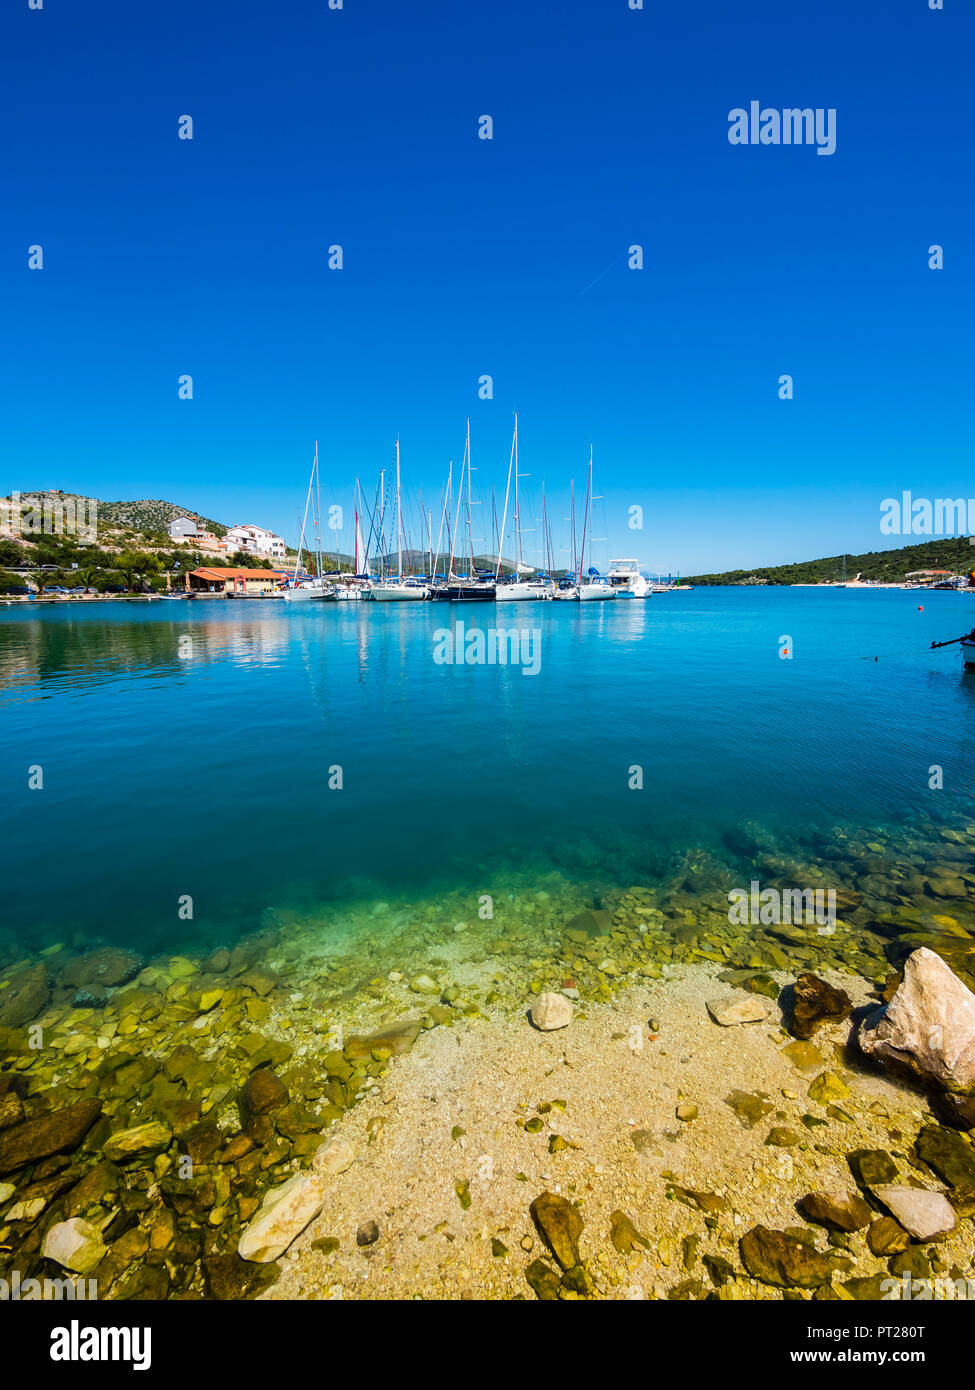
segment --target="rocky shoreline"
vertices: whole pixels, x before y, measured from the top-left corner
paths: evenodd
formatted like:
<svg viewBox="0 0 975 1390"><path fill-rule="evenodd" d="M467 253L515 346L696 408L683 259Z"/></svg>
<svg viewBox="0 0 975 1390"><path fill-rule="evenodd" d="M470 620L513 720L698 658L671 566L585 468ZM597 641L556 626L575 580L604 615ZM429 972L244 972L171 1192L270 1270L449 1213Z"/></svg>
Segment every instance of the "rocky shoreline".
<svg viewBox="0 0 975 1390"><path fill-rule="evenodd" d="M847 871L835 933L772 925L742 931L729 925L726 892L734 871L689 850L666 882L613 890L545 880L496 904L496 916L481 921L462 896L409 912L374 903L364 930L330 939L321 922L293 910L269 910L261 932L227 949L144 959L116 946L53 945L31 959L8 949L0 976L0 1280L93 1279L100 1298L879 1298L906 1277L936 1285L973 1279L972 1087L953 1063L902 1054L917 1009L904 1008L903 963L935 958L965 999L975 981L975 925L969 905L974 827L942 828L921 854L880 871L881 842L846 836ZM763 874L814 885L826 871L759 844L746 826L741 837ZM863 1020L887 1003L887 1033Z"/></svg>

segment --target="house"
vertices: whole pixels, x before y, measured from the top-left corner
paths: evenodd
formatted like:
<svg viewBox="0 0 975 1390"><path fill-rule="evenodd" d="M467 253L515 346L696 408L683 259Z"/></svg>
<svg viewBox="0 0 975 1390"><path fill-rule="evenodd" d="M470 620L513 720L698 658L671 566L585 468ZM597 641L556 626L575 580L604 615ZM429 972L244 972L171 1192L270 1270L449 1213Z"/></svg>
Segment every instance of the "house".
<svg viewBox="0 0 975 1390"><path fill-rule="evenodd" d="M168 529L169 537L173 540L180 541L197 537L198 533L197 522L193 519L185 516L176 518L169 523Z"/></svg>
<svg viewBox="0 0 975 1390"><path fill-rule="evenodd" d="M249 525L236 525L228 530L225 537L225 542L228 553L232 554L238 551L250 552L278 559L284 560L286 555L286 545L284 539L264 527Z"/></svg>
<svg viewBox="0 0 975 1390"><path fill-rule="evenodd" d="M274 593L281 589L287 574L283 571L238 568L204 567L189 573L186 577L188 589L195 592L247 597Z"/></svg>

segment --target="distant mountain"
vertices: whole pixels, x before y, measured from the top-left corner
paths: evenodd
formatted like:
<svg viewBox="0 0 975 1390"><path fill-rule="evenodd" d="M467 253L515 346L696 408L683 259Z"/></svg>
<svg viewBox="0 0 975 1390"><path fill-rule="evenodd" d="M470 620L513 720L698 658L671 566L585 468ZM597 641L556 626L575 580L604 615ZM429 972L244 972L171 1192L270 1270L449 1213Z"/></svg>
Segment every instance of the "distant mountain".
<svg viewBox="0 0 975 1390"><path fill-rule="evenodd" d="M933 537L921 543L883 551L832 557L777 566L738 570L722 573L688 576L686 582L696 585L732 585L762 583L781 585L841 580L845 568L847 578L851 580L859 573L862 579L884 582L900 582L909 572L942 569L958 574L970 574L975 568L975 547L964 537Z"/></svg>

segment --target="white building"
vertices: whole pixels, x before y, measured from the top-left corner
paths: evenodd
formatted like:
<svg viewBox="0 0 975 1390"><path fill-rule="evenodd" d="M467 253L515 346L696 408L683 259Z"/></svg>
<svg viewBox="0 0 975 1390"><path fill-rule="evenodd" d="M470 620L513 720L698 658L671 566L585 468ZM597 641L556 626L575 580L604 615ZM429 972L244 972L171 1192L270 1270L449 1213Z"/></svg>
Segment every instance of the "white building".
<svg viewBox="0 0 975 1390"><path fill-rule="evenodd" d="M286 556L286 544L283 538L264 528L253 525L236 525L228 530L224 539L227 551L232 554L238 551L257 554L283 560Z"/></svg>

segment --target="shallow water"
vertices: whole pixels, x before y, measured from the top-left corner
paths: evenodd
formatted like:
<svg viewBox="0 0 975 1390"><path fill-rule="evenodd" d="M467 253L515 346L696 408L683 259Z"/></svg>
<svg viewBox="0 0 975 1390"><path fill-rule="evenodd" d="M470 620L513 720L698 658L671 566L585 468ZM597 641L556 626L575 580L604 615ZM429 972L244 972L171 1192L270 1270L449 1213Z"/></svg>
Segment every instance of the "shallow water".
<svg viewBox="0 0 975 1390"><path fill-rule="evenodd" d="M964 675L957 647L931 653L929 642L959 635L975 618L975 602L965 595L799 589L702 589L613 604L517 604L474 606L339 604L291 608L278 601L71 605L0 609L0 757L6 929L19 945L110 939L145 952L231 941L257 928L273 908L319 914L324 935L364 929L376 936L421 906L447 918L533 886L578 893L580 906L634 883L674 883L695 855L701 864L694 890L726 906L726 872L747 887L757 842L784 860L842 865L845 833L881 842L888 864L931 859L919 842L972 821L975 674ZM466 625L536 630L537 675L520 666L437 664L435 633L459 619ZM44 788L30 790L28 768L41 767ZM934 765L943 768L943 790L928 786ZM192 920L178 910L191 897Z"/></svg>

